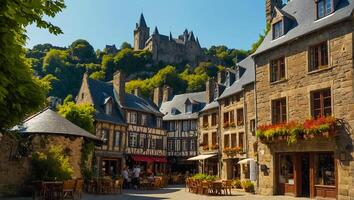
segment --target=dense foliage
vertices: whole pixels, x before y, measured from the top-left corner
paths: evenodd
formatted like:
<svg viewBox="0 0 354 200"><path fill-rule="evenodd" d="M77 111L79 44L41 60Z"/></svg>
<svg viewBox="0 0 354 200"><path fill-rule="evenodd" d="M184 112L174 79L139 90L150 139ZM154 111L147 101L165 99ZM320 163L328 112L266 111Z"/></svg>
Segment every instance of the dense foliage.
<svg viewBox="0 0 354 200"><path fill-rule="evenodd" d="M2 0L0 6L0 64L0 125L0 129L5 129L17 124L28 114L37 110L44 103L48 87L47 83L43 84L41 80L33 76L33 72L31 66L31 61L25 58L25 51L24 46L27 38L25 28L29 24L35 23L38 27L48 29L51 33L56 34L62 33L60 29L47 21L43 20L44 16L53 17L65 7L64 0L34 0L30 1L20 0Z"/></svg>
<svg viewBox="0 0 354 200"><path fill-rule="evenodd" d="M215 176L205 174L201 173L198 173L191 177L192 179L204 181L215 181L217 177Z"/></svg>
<svg viewBox="0 0 354 200"><path fill-rule="evenodd" d="M69 156L65 154L64 149L60 146L50 146L48 150L44 152L37 152L33 153L32 158L32 180L61 181L70 179L73 173L73 169L69 162Z"/></svg>

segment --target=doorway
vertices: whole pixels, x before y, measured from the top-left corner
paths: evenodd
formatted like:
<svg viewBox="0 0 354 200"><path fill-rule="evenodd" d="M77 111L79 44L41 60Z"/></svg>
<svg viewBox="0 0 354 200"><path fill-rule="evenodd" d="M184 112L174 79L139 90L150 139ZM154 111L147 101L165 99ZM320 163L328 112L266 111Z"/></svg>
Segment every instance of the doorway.
<svg viewBox="0 0 354 200"><path fill-rule="evenodd" d="M309 173L310 163L310 157L308 153L303 153L305 154L301 154L300 162L301 166L301 196L304 197L309 197L310 195L310 177Z"/></svg>

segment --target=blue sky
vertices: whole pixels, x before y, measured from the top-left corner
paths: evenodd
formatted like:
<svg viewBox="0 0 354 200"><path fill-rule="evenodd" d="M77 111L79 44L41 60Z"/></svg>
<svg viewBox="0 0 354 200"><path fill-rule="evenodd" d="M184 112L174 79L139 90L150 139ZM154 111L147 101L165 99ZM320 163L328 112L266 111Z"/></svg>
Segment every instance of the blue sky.
<svg viewBox="0 0 354 200"><path fill-rule="evenodd" d="M106 44L116 44L118 47L123 41L133 42L133 31L137 22L141 12L143 12L147 23L151 31L157 26L159 30L160 34L168 35L171 30L173 38L182 33L184 29L193 30L194 34L198 37L202 47L209 47L213 45L226 45L231 48L249 49L252 43L258 39L258 35L262 32L265 26L265 0L66 0L67 9L65 9L54 18L47 19L52 23L59 26L63 30L64 34L57 36L49 34L47 30L39 29L33 25L27 28L29 39L27 43L27 48L40 43L49 43L59 46L67 46L77 39L86 39L96 49L103 49Z"/></svg>

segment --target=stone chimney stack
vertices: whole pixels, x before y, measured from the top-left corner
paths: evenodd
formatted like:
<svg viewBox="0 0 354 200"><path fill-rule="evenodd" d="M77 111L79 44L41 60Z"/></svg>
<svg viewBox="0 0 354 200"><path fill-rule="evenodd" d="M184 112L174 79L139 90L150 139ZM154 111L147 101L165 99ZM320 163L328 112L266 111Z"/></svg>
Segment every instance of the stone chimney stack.
<svg viewBox="0 0 354 200"><path fill-rule="evenodd" d="M123 106L125 102L124 103L125 91L125 78L123 73L119 71L116 71L113 75L113 86L119 101L119 103L122 107Z"/></svg>
<svg viewBox="0 0 354 200"><path fill-rule="evenodd" d="M162 101L163 91L162 87L158 87L154 89L153 96L153 101L155 104L156 105L159 107L161 105Z"/></svg>
<svg viewBox="0 0 354 200"><path fill-rule="evenodd" d="M163 91L162 102L166 102L171 100L173 95L173 93L172 88L166 85L163 87Z"/></svg>
<svg viewBox="0 0 354 200"><path fill-rule="evenodd" d="M226 71L224 70L220 70L222 71L218 71L217 76L217 83L220 84L224 83L226 78Z"/></svg>
<svg viewBox="0 0 354 200"><path fill-rule="evenodd" d="M266 0L266 22L269 23L271 22L272 17L274 9L275 6L279 8L282 8L283 7L283 3L282 0Z"/></svg>
<svg viewBox="0 0 354 200"><path fill-rule="evenodd" d="M215 98L215 91L214 93L215 89L215 84L216 86L214 78L209 78L206 82L206 91L205 96L206 94L205 98L207 103L211 103Z"/></svg>

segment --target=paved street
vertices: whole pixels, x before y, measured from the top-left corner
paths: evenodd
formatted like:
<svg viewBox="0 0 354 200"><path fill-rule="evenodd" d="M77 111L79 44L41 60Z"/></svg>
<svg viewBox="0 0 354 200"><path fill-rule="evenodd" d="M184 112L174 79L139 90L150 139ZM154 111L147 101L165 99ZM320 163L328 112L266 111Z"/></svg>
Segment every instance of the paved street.
<svg viewBox="0 0 354 200"><path fill-rule="evenodd" d="M254 195L241 192L233 191L233 196L210 196L198 195L185 191L184 186L170 186L166 188L159 190L145 190L141 191L131 190L124 191L122 195L87 195L89 194L84 195L84 200L95 200L93 199L111 200L121 199L128 200L145 200L166 199L170 199L193 200L198 200L202 199L215 200L247 200L289 200L293 199L300 200L300 199L304 200L308 198L297 198L278 196L267 197L258 195Z"/></svg>

